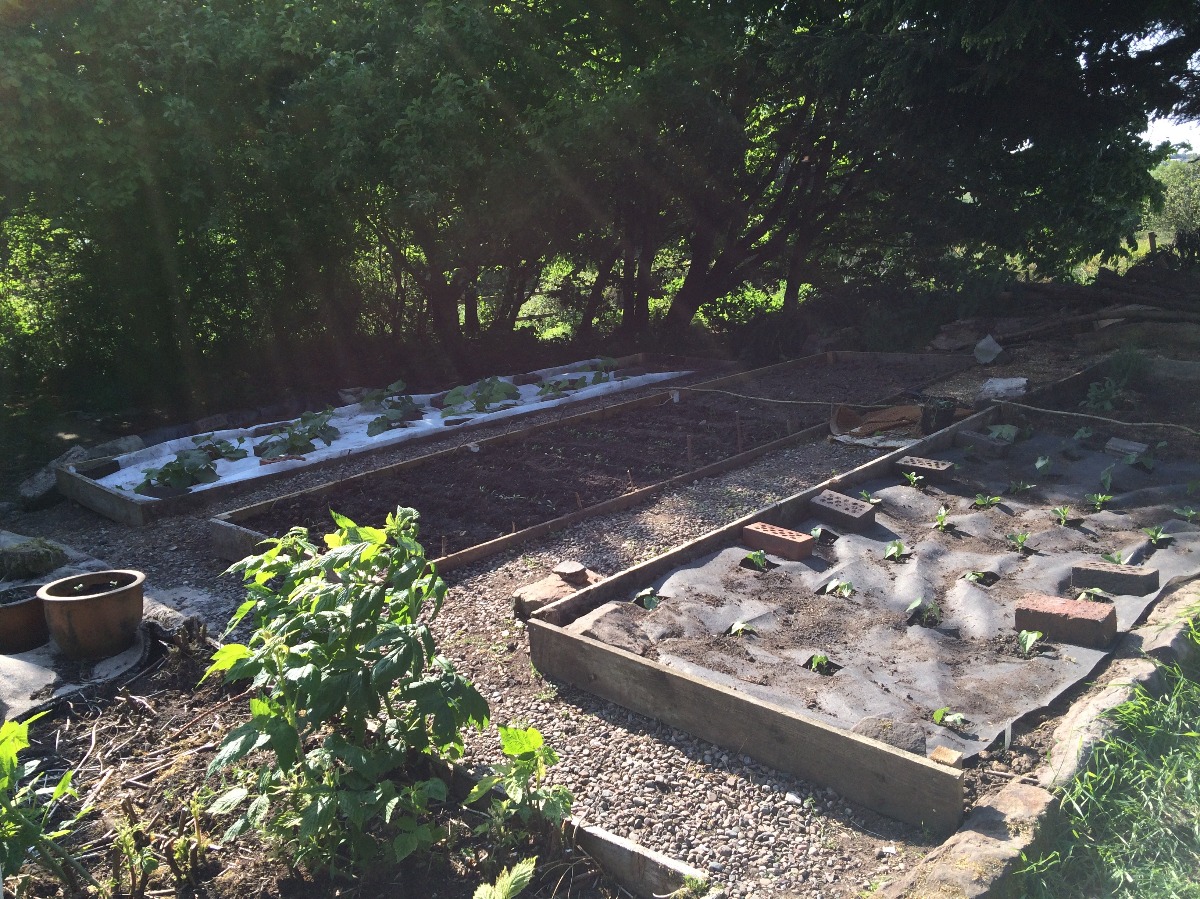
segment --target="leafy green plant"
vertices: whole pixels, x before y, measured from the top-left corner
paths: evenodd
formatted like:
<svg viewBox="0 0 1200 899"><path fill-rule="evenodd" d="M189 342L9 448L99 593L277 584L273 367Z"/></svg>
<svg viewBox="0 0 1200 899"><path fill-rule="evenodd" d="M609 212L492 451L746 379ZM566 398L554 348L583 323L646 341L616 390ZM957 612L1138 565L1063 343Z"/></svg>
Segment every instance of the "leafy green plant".
<svg viewBox="0 0 1200 899"><path fill-rule="evenodd" d="M1021 653L1026 657L1028 657L1038 642L1044 636L1042 632L1037 631L1021 630L1017 638Z"/></svg>
<svg viewBox="0 0 1200 899"><path fill-rule="evenodd" d="M382 528L365 527L334 513L335 532L325 536L326 551L310 542L306 529L294 528L281 538L265 541L267 551L234 564L229 570L243 577L248 596L230 621L230 631L252 612L257 626L247 644L229 643L216 652L206 677L220 671L227 682L249 679L259 695L250 700L251 720L228 733L208 768L210 774L227 768L257 749L269 752L249 786L237 786L218 797L207 810L214 815L231 813L251 801L225 835L227 841L252 826L286 847L295 864L340 873L347 864L355 868L377 859L397 861L437 840L439 833L423 819L430 803L446 799L446 785L439 779L404 781L403 776L412 755L461 756L464 727L486 727L489 707L473 686L438 655L428 622L441 609L447 586L427 562L417 538L417 512L399 507Z"/></svg>
<svg viewBox="0 0 1200 899"><path fill-rule="evenodd" d="M1106 593L1098 588L1087 588L1080 590L1076 598L1081 601L1098 602L1109 601L1110 599Z"/></svg>
<svg viewBox="0 0 1200 899"><path fill-rule="evenodd" d="M1057 522L1059 526L1066 526L1071 519L1071 511L1070 507L1065 505L1051 509L1051 513L1057 518Z"/></svg>
<svg viewBox="0 0 1200 899"><path fill-rule="evenodd" d="M1172 509L1173 514L1180 516L1189 523L1193 523L1199 513L1194 508L1190 507L1181 507Z"/></svg>
<svg viewBox="0 0 1200 899"><path fill-rule="evenodd" d="M519 389L511 383L494 376L482 380L474 385L458 386L446 394L442 417L448 417L469 412L481 413L508 408L516 405L520 395Z"/></svg>
<svg viewBox="0 0 1200 899"><path fill-rule="evenodd" d="M496 850L510 851L524 841L533 829L548 826L558 829L570 815L573 796L565 786L545 786L547 770L560 760L554 749L545 744L542 734L537 729L499 726L501 748L506 761L494 766L493 772L481 778L465 800L469 806L484 798L498 785L502 787L503 797L491 799L487 815L487 820L476 828L476 834L489 836L489 841Z"/></svg>
<svg viewBox="0 0 1200 899"><path fill-rule="evenodd" d="M768 567L768 561L765 551L760 550L754 550L746 554L742 561L759 571L766 571Z"/></svg>
<svg viewBox="0 0 1200 899"><path fill-rule="evenodd" d="M1047 455L1040 455L1035 463L1035 468L1039 474L1045 475L1051 471L1053 467L1053 459Z"/></svg>
<svg viewBox="0 0 1200 899"><path fill-rule="evenodd" d="M757 635L758 631L754 626L749 623L739 619L732 624L726 633L732 636L744 636Z"/></svg>
<svg viewBox="0 0 1200 899"><path fill-rule="evenodd" d="M186 490L195 485L213 483L220 479L213 460L205 451L199 449L189 449L178 452L174 459L158 468L148 468L143 471L143 480L133 489L137 494L153 495L157 489L178 490Z"/></svg>
<svg viewBox="0 0 1200 899"><path fill-rule="evenodd" d="M492 884L481 884L474 892L473 899L514 899L530 885L536 866L537 856L534 857L520 861L511 868L504 869Z"/></svg>
<svg viewBox="0 0 1200 899"><path fill-rule="evenodd" d="M381 414L368 423L367 433L371 438L392 429L407 426L408 422L421 418L423 413L411 395L403 393L406 386L404 380L398 380L384 388L368 391L360 402L360 407L367 409L379 409Z"/></svg>
<svg viewBox="0 0 1200 899"><path fill-rule="evenodd" d="M906 610L911 623L929 627L936 627L943 621L943 611L940 605L934 600L927 600L922 596L910 603Z"/></svg>
<svg viewBox="0 0 1200 899"><path fill-rule="evenodd" d="M882 501L880 498L874 496L869 490L864 489L860 491L859 495L862 500L873 505L878 504Z"/></svg>
<svg viewBox="0 0 1200 899"><path fill-rule="evenodd" d="M1113 411L1124 396L1125 382L1112 377L1107 377L1102 381L1091 382L1088 387L1086 398L1078 405L1089 413L1096 414Z"/></svg>
<svg viewBox="0 0 1200 899"><path fill-rule="evenodd" d="M989 509L997 505L1002 501L1002 497L979 493L975 498L972 505L978 508Z"/></svg>
<svg viewBox="0 0 1200 899"><path fill-rule="evenodd" d="M979 583L985 578L986 572L978 571L969 571L961 577L971 583Z"/></svg>
<svg viewBox="0 0 1200 899"><path fill-rule="evenodd" d="M815 672L818 671L829 663L829 659L827 655L821 654L814 654L809 661L808 665L811 670Z"/></svg>
<svg viewBox="0 0 1200 899"><path fill-rule="evenodd" d="M1100 478L1101 487L1106 494L1111 492L1113 479L1112 473L1116 463L1108 465L1101 473Z"/></svg>
<svg viewBox="0 0 1200 899"><path fill-rule="evenodd" d="M127 882L129 899L144 899L151 874L158 869L160 862L151 843L151 839L132 807L132 803L128 803L122 817L117 820L111 851L116 892L122 896L121 884L123 879Z"/></svg>
<svg viewBox="0 0 1200 899"><path fill-rule="evenodd" d="M1006 535L1006 539L1013 547L1018 552L1024 552L1029 548L1027 546L1030 535L1027 531L1020 533L1015 533Z"/></svg>
<svg viewBox="0 0 1200 899"><path fill-rule="evenodd" d="M655 609L661 602L661 598L653 587L649 587L640 591L635 595L634 602L649 611Z"/></svg>
<svg viewBox="0 0 1200 899"><path fill-rule="evenodd" d="M916 489L921 489L922 483L925 479L924 476L920 475L915 472L910 471L908 472L902 472L902 475L908 485Z"/></svg>
<svg viewBox="0 0 1200 899"><path fill-rule="evenodd" d="M539 387L538 393L540 397L555 399L565 396L570 392L581 388L587 385L588 379L583 376L572 378L564 378L548 380Z"/></svg>
<svg viewBox="0 0 1200 899"><path fill-rule="evenodd" d="M1022 481L1012 481L1008 486L1006 492L1011 495L1014 495L1030 491L1037 485Z"/></svg>
<svg viewBox="0 0 1200 899"><path fill-rule="evenodd" d="M1011 443L1015 441L1019 433L1017 426L1009 424L988 425L988 433L991 437Z"/></svg>
<svg viewBox="0 0 1200 899"><path fill-rule="evenodd" d="M255 454L266 460L276 459L283 456L302 455L315 451L317 439L329 447L340 435L340 431L330 423L334 413L331 408L321 412L304 412L298 420L289 423L285 429L276 431L255 446Z"/></svg>
<svg viewBox="0 0 1200 899"><path fill-rule="evenodd" d="M1166 533L1162 525L1144 528L1141 531L1149 537L1152 546L1157 547L1160 542L1167 542L1171 540L1172 536Z"/></svg>
<svg viewBox="0 0 1200 899"><path fill-rule="evenodd" d="M935 521L933 526L940 531L943 532L954 527L954 525L948 521L949 509L943 504L935 514Z"/></svg>
<svg viewBox="0 0 1200 899"><path fill-rule="evenodd" d="M236 445L227 439L215 439L215 433L194 436L192 440L197 450L203 452L213 461L220 459L235 461L248 457L248 452L243 446L246 438L238 437Z"/></svg>
<svg viewBox="0 0 1200 899"><path fill-rule="evenodd" d="M1144 451L1128 454L1122 458L1122 462L1132 467L1139 467L1148 472L1153 472L1157 465L1157 452L1168 445L1167 441L1161 441L1148 447Z"/></svg>
<svg viewBox="0 0 1200 899"><path fill-rule="evenodd" d="M829 595L836 595L842 598L848 598L854 594L854 585L850 582L837 579L833 579L820 588L819 592Z"/></svg>
<svg viewBox="0 0 1200 899"><path fill-rule="evenodd" d="M906 548L900 539L895 539L885 545L884 559L897 562L902 561L907 552Z"/></svg>
<svg viewBox="0 0 1200 899"><path fill-rule="evenodd" d="M1101 555L1102 560L1115 564L1124 564L1124 559L1122 553L1119 551L1115 550Z"/></svg>
<svg viewBox="0 0 1200 899"><path fill-rule="evenodd" d="M58 842L71 833L71 825L90 809L83 809L68 822L55 826L52 822L62 800L76 795L71 786L74 772L68 769L52 786L36 773L40 762L33 760L23 763L18 759L20 752L30 746L28 735L29 725L47 713L40 713L22 721L9 720L0 724L0 892L3 892L3 877L16 876L26 861L31 859L61 882L74 894L81 892L84 883L99 889L98 885L84 867Z"/></svg>
<svg viewBox="0 0 1200 899"><path fill-rule="evenodd" d="M1085 426L1080 428L1073 434L1072 439L1077 442L1079 442L1087 440L1094 436L1094 430L1086 426Z"/></svg>
<svg viewBox="0 0 1200 899"><path fill-rule="evenodd" d="M1106 504L1114 498L1110 495L1105 493L1090 493L1085 495L1085 500L1093 506L1094 511L1099 512L1103 510Z"/></svg>
<svg viewBox="0 0 1200 899"><path fill-rule="evenodd" d="M951 728L959 728L964 726L968 723L966 716L962 713L951 711L950 707L943 707L934 711L931 716L932 720L936 725Z"/></svg>

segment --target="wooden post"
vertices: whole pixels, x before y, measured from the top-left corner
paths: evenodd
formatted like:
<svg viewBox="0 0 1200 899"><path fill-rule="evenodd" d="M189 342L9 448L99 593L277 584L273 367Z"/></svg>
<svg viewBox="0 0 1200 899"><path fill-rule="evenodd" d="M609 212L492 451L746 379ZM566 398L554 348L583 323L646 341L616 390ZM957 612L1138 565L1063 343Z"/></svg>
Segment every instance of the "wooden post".
<svg viewBox="0 0 1200 899"><path fill-rule="evenodd" d="M694 464L694 458L693 435L689 433L686 437L687 461L690 469Z"/></svg>
<svg viewBox="0 0 1200 899"><path fill-rule="evenodd" d="M441 556L444 557L448 554L448 541L446 535L441 535Z"/></svg>
<svg viewBox="0 0 1200 899"><path fill-rule="evenodd" d="M584 504L580 494L577 490L575 494L576 499L579 510L584 510Z"/></svg>
<svg viewBox="0 0 1200 899"><path fill-rule="evenodd" d="M737 452L739 453L743 452L743 437L740 411L735 411L735 424L737 444Z"/></svg>

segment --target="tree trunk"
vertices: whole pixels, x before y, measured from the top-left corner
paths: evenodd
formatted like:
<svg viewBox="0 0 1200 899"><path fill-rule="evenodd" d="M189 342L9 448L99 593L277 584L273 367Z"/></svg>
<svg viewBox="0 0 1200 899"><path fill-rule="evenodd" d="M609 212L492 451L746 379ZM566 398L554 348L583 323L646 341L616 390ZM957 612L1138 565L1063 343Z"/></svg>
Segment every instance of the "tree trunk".
<svg viewBox="0 0 1200 899"><path fill-rule="evenodd" d="M604 299L604 295L611 280L613 272L621 251L619 245L613 248L602 260L585 305L583 309L580 322L576 330L575 337L580 340L587 340L591 338L594 332L594 322Z"/></svg>

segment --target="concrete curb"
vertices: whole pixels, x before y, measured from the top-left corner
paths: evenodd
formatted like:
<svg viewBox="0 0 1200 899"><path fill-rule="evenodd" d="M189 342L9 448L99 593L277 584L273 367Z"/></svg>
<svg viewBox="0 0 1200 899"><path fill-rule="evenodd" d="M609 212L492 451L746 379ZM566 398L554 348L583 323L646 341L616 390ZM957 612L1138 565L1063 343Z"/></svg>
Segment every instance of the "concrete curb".
<svg viewBox="0 0 1200 899"><path fill-rule="evenodd" d="M1053 793L1071 782L1088 765L1095 747L1111 735L1116 726L1106 713L1132 698L1139 687L1157 695L1162 690L1161 666L1186 667L1200 661L1200 650L1190 638L1188 610L1200 607L1200 578L1171 589L1160 601L1144 623L1126 635L1116 649L1116 659L1106 671L1104 688L1072 705L1053 733L1053 744L1046 762L1032 776L1040 785L1013 782L975 807L957 832L915 866L903 880L887 885L877 894L884 899L1007 899L1019 896L1020 887L1010 876L1027 864L1021 857L1035 858L1044 839L1053 832L1058 807Z"/></svg>

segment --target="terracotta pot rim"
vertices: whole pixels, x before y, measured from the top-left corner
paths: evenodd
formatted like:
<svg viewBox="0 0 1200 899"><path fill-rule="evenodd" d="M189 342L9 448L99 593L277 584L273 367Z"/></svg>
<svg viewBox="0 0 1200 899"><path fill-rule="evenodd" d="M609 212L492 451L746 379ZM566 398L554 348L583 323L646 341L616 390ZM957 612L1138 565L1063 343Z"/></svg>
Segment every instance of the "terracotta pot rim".
<svg viewBox="0 0 1200 899"><path fill-rule="evenodd" d="M97 600L139 587L144 583L146 576L144 572L130 569L108 569L72 575L54 581L39 588L36 596L46 602L77 602L89 600ZM54 595L51 591L65 584L78 582L82 579L96 578L100 580L117 575L132 576L131 581L103 592L77 596Z"/></svg>

